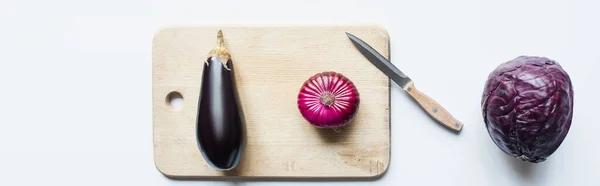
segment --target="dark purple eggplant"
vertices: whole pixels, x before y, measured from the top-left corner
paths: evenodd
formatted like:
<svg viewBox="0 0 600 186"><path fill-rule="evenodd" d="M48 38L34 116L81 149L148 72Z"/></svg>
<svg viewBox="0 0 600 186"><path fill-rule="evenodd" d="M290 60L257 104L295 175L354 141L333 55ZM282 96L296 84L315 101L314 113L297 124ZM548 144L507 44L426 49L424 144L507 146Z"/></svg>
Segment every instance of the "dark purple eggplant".
<svg viewBox="0 0 600 186"><path fill-rule="evenodd" d="M217 37L217 46L210 51L203 68L198 107L196 126L196 135L199 148L204 158L211 167L218 170L231 170L237 166L243 153L245 146L245 123L242 108L239 99L231 56L225 47L224 44L222 31L219 31Z"/></svg>

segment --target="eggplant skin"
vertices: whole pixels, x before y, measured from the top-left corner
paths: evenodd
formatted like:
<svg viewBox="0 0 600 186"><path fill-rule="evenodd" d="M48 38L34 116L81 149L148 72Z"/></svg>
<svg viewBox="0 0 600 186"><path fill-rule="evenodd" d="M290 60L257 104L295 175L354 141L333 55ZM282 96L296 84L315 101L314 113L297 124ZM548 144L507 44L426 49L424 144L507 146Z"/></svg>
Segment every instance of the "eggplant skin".
<svg viewBox="0 0 600 186"><path fill-rule="evenodd" d="M574 101L573 87L569 76L557 62L544 57L530 56L521 56L499 65L488 77L485 85L481 103L485 125L492 140L502 151L520 160L533 163L543 162L557 150L566 137L572 122Z"/></svg>
<svg viewBox="0 0 600 186"><path fill-rule="evenodd" d="M245 124L243 115L236 86L232 62L228 59L225 67L219 58L214 56L208 58L203 70L196 126L196 132L197 140L200 150L208 164L218 170L230 170L236 167L240 160L245 147Z"/></svg>

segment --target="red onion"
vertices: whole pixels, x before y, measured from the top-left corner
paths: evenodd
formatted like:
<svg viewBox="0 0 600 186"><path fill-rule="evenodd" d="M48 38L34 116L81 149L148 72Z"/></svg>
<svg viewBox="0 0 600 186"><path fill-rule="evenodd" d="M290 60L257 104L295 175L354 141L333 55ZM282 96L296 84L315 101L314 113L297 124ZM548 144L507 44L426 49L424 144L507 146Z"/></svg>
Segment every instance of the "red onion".
<svg viewBox="0 0 600 186"><path fill-rule="evenodd" d="M322 72L310 77L302 86L298 95L298 108L303 117L312 125L319 128L338 128L347 125L352 120L358 109L360 99L359 98L359 93L351 80L339 73L333 72Z"/></svg>

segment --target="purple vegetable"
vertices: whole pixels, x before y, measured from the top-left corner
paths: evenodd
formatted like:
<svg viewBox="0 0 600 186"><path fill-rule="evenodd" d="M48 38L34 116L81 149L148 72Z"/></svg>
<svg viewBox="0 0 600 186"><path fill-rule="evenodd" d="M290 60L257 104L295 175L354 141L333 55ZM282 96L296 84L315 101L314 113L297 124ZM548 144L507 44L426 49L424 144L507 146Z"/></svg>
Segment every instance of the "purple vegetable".
<svg viewBox="0 0 600 186"><path fill-rule="evenodd" d="M245 146L245 121L242 107L236 86L235 70L231 55L225 46L224 42L223 33L219 30L217 33L217 46L209 51L207 58L203 62L204 66L201 73L202 79L200 83L200 87L196 120L196 137L199 149L208 165L219 171L228 171L234 169L239 163L244 152Z"/></svg>
<svg viewBox="0 0 600 186"><path fill-rule="evenodd" d="M348 77L336 72L329 71L316 74L304 82L299 92L297 102L300 113L310 124L318 128L331 128L338 129L350 123L353 118L356 114L358 110L360 99L359 93L354 83Z"/></svg>
<svg viewBox="0 0 600 186"><path fill-rule="evenodd" d="M523 161L538 163L543 161L557 150L565 138L570 128L573 115L573 90L571 81L569 76L557 62L543 57L522 56L499 65L489 76L485 84L483 95L481 100L484 121L489 134L496 145L504 152Z"/></svg>

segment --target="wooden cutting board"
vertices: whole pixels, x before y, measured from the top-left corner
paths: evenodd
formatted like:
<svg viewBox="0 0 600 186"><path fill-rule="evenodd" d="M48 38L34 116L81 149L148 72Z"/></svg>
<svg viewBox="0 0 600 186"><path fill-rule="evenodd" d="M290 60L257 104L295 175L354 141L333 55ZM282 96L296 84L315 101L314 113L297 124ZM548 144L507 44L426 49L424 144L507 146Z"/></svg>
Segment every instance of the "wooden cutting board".
<svg viewBox="0 0 600 186"><path fill-rule="evenodd" d="M220 26L165 28L156 33L153 42L152 54L153 70L153 136L155 165L160 172L171 178L264 177L273 178L366 178L379 176L386 171L390 160L390 100L389 79L362 56L346 36L346 31L354 34L369 43L378 51L389 58L389 36L385 29L374 26L245 26L228 25ZM216 171L207 165L198 148L194 132L198 98L203 63L209 50L215 46L218 29L223 31L226 46L232 54L240 96L246 119L247 129L247 147L239 166L231 172ZM322 71L335 71L343 74L352 80L359 90L361 102L359 110L353 122L339 132L312 127L302 117L298 111L296 100L300 85L311 76ZM174 109L167 100L174 94L181 94L183 98L182 108Z"/></svg>

